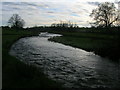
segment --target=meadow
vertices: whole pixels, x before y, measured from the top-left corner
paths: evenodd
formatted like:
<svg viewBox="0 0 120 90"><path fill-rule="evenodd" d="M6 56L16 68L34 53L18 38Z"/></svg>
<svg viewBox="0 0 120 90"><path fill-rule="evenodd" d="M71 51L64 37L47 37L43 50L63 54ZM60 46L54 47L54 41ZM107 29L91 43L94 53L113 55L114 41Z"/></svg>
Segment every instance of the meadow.
<svg viewBox="0 0 120 90"><path fill-rule="evenodd" d="M60 88L58 89L62 88L62 83L54 81L50 79L45 75L44 75L42 70L32 65L28 65L22 62L14 57L9 55L9 51L11 47L11 45L21 38L25 37L36 36L41 32L47 32L61 34L64 36L59 37L55 37L48 39L51 41L62 43L66 45L68 45L85 50L90 52L94 52L94 53L103 57L108 58L113 61L118 62L120 58L119 54L120 48L120 30L119 32L118 28L110 28L113 30L90 29L86 28L79 29L81 28L74 29L74 28L69 30L68 28L55 28L47 27L45 28L29 28L20 30L16 30L8 28L3 28L2 31L2 77L2 83L3 89L6 88Z"/></svg>
<svg viewBox="0 0 120 90"><path fill-rule="evenodd" d="M13 44L18 40L21 38L26 37L38 35L38 32L37 32L22 30L6 29L6 28L4 29L3 27L2 32L2 89L19 88L61 88L61 83L59 83L48 78L47 75L44 75L42 70L39 67L39 69L36 67L32 65L28 65L22 62L14 57L9 55L9 51L12 44Z"/></svg>
<svg viewBox="0 0 120 90"><path fill-rule="evenodd" d="M61 37L55 37L48 39L51 41L53 41L65 44L65 45L69 45L75 47L91 52L94 52L96 54L114 61L119 61L120 57L119 56L120 46L119 48L120 44L120 33L119 28L110 28L108 29L110 30L101 28L96 29L92 28L88 29L83 28L78 30L65 31L55 30L51 31L51 33L56 33L64 35Z"/></svg>

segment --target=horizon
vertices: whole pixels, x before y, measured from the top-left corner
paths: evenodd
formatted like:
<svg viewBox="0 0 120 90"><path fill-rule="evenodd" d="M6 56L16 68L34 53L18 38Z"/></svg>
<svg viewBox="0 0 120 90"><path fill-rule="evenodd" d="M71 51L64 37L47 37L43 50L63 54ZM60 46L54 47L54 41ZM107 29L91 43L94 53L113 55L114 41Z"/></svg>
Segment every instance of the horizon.
<svg viewBox="0 0 120 90"><path fill-rule="evenodd" d="M32 2L35 0L30 0L30 2L22 2L25 0L21 0L21 2L18 0L2 0L4 1L0 2L1 6L1 18L0 18L2 22L1 21L0 26L7 26L7 23L10 17L14 14L19 14L21 17L25 22L25 27L43 26L49 26L54 23L59 23L60 21L64 21L66 22L71 21L69 22L75 23L80 27L90 27L90 24L88 23L92 22L92 18L89 16L93 9L95 9L98 5L99 3L107 1L110 2L114 2L116 1L114 0L103 0L105 1L97 0L92 0L94 1L86 0L80 0L82 1L77 0L71 1L73 0L63 0L59 1L53 0L50 1L46 0L44 1L40 0L35 1L37 2ZM115 3L116 8L117 6L117 4Z"/></svg>

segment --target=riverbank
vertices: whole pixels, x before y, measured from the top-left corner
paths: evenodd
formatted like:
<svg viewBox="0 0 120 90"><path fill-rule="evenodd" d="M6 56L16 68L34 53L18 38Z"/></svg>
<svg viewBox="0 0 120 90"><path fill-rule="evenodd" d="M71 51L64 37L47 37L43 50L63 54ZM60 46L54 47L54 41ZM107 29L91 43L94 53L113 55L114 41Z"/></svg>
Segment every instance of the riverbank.
<svg viewBox="0 0 120 90"><path fill-rule="evenodd" d="M51 41L58 42L63 44L68 45L82 49L87 51L94 52L94 53L106 58L108 58L114 61L117 61L118 62L120 58L119 53L120 50L119 45L120 42L119 37L119 33L112 31L113 32L108 32L108 31L103 33L102 31L102 33L100 32L99 31L94 33L95 32L86 32L72 31L68 31L64 32L60 31L52 31L52 33L56 33L64 35L61 37L55 37L48 39Z"/></svg>
<svg viewBox="0 0 120 90"><path fill-rule="evenodd" d="M3 78L3 89L8 88L59 88L59 89L61 88L61 84L50 79L45 75L44 76L43 71L35 67L30 65L30 66L25 64L14 57L9 55L9 53L8 53L12 44L16 41L23 37L37 35L41 32L40 31L24 30L9 30L3 29L2 38L3 39L2 44L2 52L3 56L2 60L3 74L2 72ZM64 35L61 37L54 37L49 39L49 40L62 43L68 45L75 47L84 49L85 50L94 52L101 56L106 57L110 56L111 57L108 57L113 59L111 60L118 61L117 58L119 58L119 42L118 44L119 39L118 36L120 36L115 34L117 33L97 33L91 32L93 33L88 32L74 31L53 31L55 30L48 31L47 30L43 32L49 32ZM51 54L54 55L56 54ZM59 54L58 56L60 56ZM73 56L72 54L71 56ZM102 63L104 63L103 61ZM101 65L100 66L101 68Z"/></svg>
<svg viewBox="0 0 120 90"><path fill-rule="evenodd" d="M61 88L61 84L50 79L45 75L42 73L44 72L34 66L30 65L27 65L14 57L9 55L9 51L12 44L16 41L23 37L31 36L36 35L38 35L38 32L33 31L19 30L20 31L16 30L9 30L9 29L7 30L3 28L2 31L2 77L3 75L2 80L2 87L3 89L10 88Z"/></svg>

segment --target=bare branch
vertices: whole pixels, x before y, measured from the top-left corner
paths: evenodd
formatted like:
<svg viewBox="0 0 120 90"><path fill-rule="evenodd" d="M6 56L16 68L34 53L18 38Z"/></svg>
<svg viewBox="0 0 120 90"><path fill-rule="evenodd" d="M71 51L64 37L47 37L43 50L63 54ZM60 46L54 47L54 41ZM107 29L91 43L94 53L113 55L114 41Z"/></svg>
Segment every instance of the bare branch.
<svg viewBox="0 0 120 90"><path fill-rule="evenodd" d="M90 16L95 18L93 19L97 22L95 22L97 26L101 26L102 25L106 27L110 27L114 24L113 23L117 21L118 17L116 14L116 9L114 3L106 2L104 3L102 3L98 5L98 8L94 9L90 15Z"/></svg>

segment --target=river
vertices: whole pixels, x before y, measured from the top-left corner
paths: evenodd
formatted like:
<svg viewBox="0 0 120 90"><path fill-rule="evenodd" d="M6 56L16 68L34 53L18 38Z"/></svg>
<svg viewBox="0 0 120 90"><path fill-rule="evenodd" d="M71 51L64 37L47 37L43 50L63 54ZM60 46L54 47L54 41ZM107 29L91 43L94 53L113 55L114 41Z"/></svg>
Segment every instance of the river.
<svg viewBox="0 0 120 90"><path fill-rule="evenodd" d="M85 51L81 49L76 48L69 46L67 46L62 44L49 41L47 39L53 36L61 36L56 34L43 33L38 36L29 37L23 38L19 40L13 44L9 53L10 53L10 55L14 56L20 60L24 62L29 64L33 64L42 69L43 69L44 73L50 78L52 79L63 83L63 87L76 88L120 88L120 65L119 63L115 63L107 59L94 54L95 53Z"/></svg>

